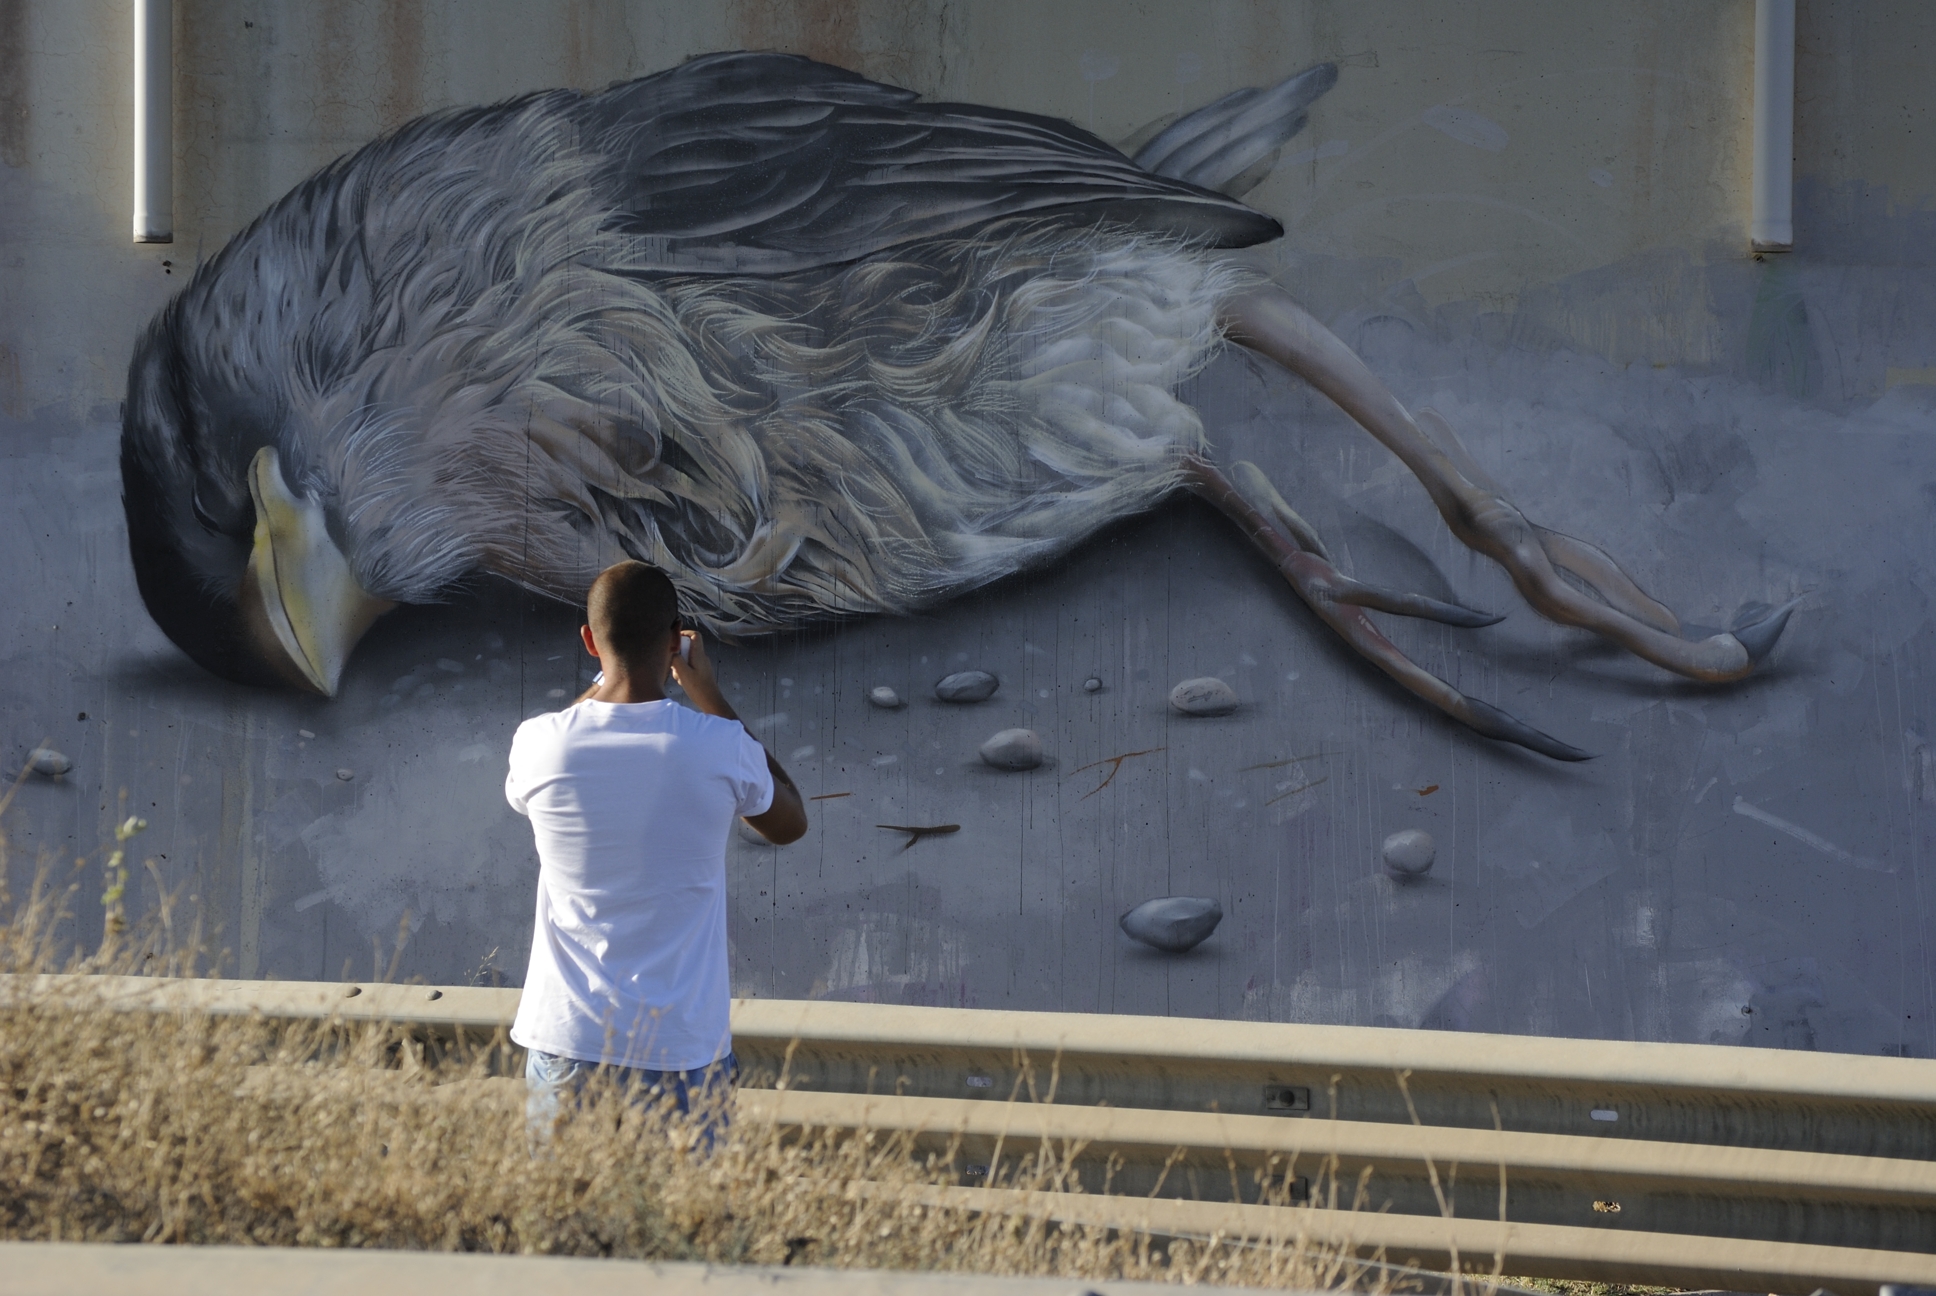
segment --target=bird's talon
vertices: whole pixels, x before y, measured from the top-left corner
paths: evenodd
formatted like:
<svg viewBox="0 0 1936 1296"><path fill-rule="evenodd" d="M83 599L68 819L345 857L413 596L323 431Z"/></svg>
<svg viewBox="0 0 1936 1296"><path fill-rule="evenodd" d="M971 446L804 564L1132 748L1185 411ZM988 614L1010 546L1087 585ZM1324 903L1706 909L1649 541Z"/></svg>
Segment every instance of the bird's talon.
<svg viewBox="0 0 1936 1296"><path fill-rule="evenodd" d="M1391 590L1348 580L1332 595L1337 602L1435 622L1458 628L1473 629L1494 625L1505 619L1504 614L1493 614L1420 595Z"/></svg>
<svg viewBox="0 0 1936 1296"><path fill-rule="evenodd" d="M1471 714L1456 717L1485 736L1519 745L1554 759L1569 762L1580 762L1593 759L1594 754L1572 746L1536 729L1501 709L1477 699L1466 697L1464 701Z"/></svg>
<svg viewBox="0 0 1936 1296"><path fill-rule="evenodd" d="M1502 618L1415 595L1369 586L1345 576L1328 562L1305 550L1266 519L1258 503L1207 460L1193 455L1183 463L1185 480L1191 489L1237 524L1270 559L1307 605L1361 655L1405 689L1484 736L1519 745L1561 761L1589 760L1591 754L1558 741L1498 708L1469 697L1416 664L1379 631L1362 609L1369 608L1464 626L1491 625Z"/></svg>
<svg viewBox="0 0 1936 1296"><path fill-rule="evenodd" d="M1784 631L1791 615L1801 601L1798 597L1773 610L1765 610L1765 606L1744 608L1743 612L1752 615L1754 611L1763 611L1764 614L1744 625L1738 625L1730 632L1747 653L1751 663L1758 665L1769 653Z"/></svg>

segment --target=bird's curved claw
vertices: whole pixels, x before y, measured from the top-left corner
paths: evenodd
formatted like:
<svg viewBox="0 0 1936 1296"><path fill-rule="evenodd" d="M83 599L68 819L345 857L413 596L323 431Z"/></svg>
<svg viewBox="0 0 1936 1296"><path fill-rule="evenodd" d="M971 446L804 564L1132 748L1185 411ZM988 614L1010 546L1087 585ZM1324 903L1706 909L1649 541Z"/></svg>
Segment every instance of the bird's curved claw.
<svg viewBox="0 0 1936 1296"><path fill-rule="evenodd" d="M1461 628L1479 628L1500 622L1504 617L1421 596L1363 583L1334 571L1331 585L1333 596L1340 602L1405 616L1426 619ZM1232 463L1228 477L1229 484L1296 547L1330 564L1332 558L1315 529L1286 502L1265 473L1248 460Z"/></svg>
<svg viewBox="0 0 1936 1296"><path fill-rule="evenodd" d="M1304 553L1293 553L1278 561L1279 570L1308 605L1362 655L1407 690L1483 736L1519 745L1554 759L1573 762L1591 759L1592 754L1550 736L1498 707L1466 695L1413 662L1378 629L1362 609L1337 596L1330 587L1334 579L1346 581L1329 564Z"/></svg>
<svg viewBox="0 0 1936 1296"><path fill-rule="evenodd" d="M1649 595L1606 553L1587 542L1532 524L1479 467L1446 420L1434 410L1421 409L1414 421L1424 443L1418 450L1429 471L1420 477L1437 502L1448 525L1460 542L1499 563L1531 606L1550 621L1589 630L1646 660L1684 677L1710 683L1727 683L1747 676L1772 648L1793 608L1792 603L1735 631L1696 640L1683 638L1677 618ZM1599 597L1590 597L1561 578L1561 571L1575 577Z"/></svg>
<svg viewBox="0 0 1936 1296"><path fill-rule="evenodd" d="M1342 574L1330 561L1301 547L1211 463L1193 456L1184 460L1184 478L1190 489L1237 523L1254 545L1267 555L1304 602L1360 654L1411 693L1485 737L1512 743L1561 761L1591 760L1591 754L1555 739L1497 707L1468 696L1411 661L1369 620L1365 607L1432 619L1455 625L1487 625L1501 619L1454 605L1368 586Z"/></svg>
<svg viewBox="0 0 1936 1296"><path fill-rule="evenodd" d="M1420 595L1362 583L1340 573L1336 578L1337 587L1333 595L1338 602L1404 616L1429 620L1458 628L1483 628L1504 621L1504 614L1493 614Z"/></svg>
<svg viewBox="0 0 1936 1296"><path fill-rule="evenodd" d="M1791 615L1802 599L1798 597L1777 608L1767 611L1759 617L1737 626L1730 632L1746 651L1751 664L1757 665L1766 658L1784 631ZM1750 615L1763 610L1764 606L1742 609L1745 614Z"/></svg>
<svg viewBox="0 0 1936 1296"><path fill-rule="evenodd" d="M1466 713L1454 715L1469 727L1487 737L1521 746L1560 761L1579 762L1594 759L1594 754L1572 746L1536 729L1501 709L1478 699L1463 697Z"/></svg>
<svg viewBox="0 0 1936 1296"><path fill-rule="evenodd" d="M1368 584L1339 573L1334 566L1328 579L1332 597L1338 602L1404 616L1430 620L1459 628L1483 628L1504 620L1504 614L1493 614L1415 594ZM1232 464L1227 483L1299 549L1331 565L1332 560L1316 530L1285 501L1261 469L1246 460Z"/></svg>

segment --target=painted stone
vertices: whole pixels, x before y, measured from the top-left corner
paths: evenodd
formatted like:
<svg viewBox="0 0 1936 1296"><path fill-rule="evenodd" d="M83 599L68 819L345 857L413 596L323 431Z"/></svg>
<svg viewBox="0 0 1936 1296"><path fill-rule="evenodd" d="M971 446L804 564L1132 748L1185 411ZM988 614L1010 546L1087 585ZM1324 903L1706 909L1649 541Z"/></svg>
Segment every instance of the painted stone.
<svg viewBox="0 0 1936 1296"><path fill-rule="evenodd" d="M1157 949L1171 953L1184 953L1194 948L1210 936L1224 916L1220 903L1212 898L1175 896L1149 900L1124 913L1119 920L1120 928L1133 939Z"/></svg>
<svg viewBox="0 0 1936 1296"><path fill-rule="evenodd" d="M1390 834L1382 845L1382 857L1387 872L1395 878L1408 879L1423 877L1431 868L1435 860L1436 847L1433 837L1423 830L1407 829Z"/></svg>
<svg viewBox="0 0 1936 1296"><path fill-rule="evenodd" d="M774 845L743 819L737 819L735 823L735 830L740 838L749 844L762 847L770 847Z"/></svg>
<svg viewBox="0 0 1936 1296"><path fill-rule="evenodd" d="M1039 736L1031 730L1023 728L1013 728L999 731L982 744L979 750L980 757L987 764L996 768L1015 771L1032 770L1042 764L1044 757L1043 745Z"/></svg>
<svg viewBox="0 0 1936 1296"><path fill-rule="evenodd" d="M1228 714L1238 708L1239 700L1234 690L1222 680L1214 677L1202 677L1182 681L1172 689L1169 698L1171 707L1182 714L1198 716L1215 716Z"/></svg>
<svg viewBox="0 0 1936 1296"><path fill-rule="evenodd" d="M1097 677L1092 676L1084 680L1083 687L1085 691L1091 693L1099 692L1103 686L1102 681Z"/></svg>
<svg viewBox="0 0 1936 1296"><path fill-rule="evenodd" d="M934 692L937 699L944 702L962 704L984 702L997 691L998 683L996 677L986 671L970 670L949 674L936 684Z"/></svg>
<svg viewBox="0 0 1936 1296"><path fill-rule="evenodd" d="M57 778L71 771L73 767L71 760L62 753L52 748L36 748L30 754L28 764L35 773L51 778Z"/></svg>
<svg viewBox="0 0 1936 1296"><path fill-rule="evenodd" d="M887 686L879 686L870 690L868 697L870 704L880 709L895 709L901 705L901 700L896 690Z"/></svg>
<svg viewBox="0 0 1936 1296"><path fill-rule="evenodd" d="M335 771L335 775L337 779L345 782L353 780L355 775L353 770L346 768L340 768Z"/></svg>

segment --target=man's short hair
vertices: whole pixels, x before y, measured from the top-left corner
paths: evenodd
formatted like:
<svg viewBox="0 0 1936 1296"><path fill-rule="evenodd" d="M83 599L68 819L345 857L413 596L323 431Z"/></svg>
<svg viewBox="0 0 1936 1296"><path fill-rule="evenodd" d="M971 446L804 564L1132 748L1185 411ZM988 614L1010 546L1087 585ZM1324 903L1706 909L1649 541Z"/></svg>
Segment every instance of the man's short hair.
<svg viewBox="0 0 1936 1296"><path fill-rule="evenodd" d="M656 567L637 561L623 561L605 569L592 584L587 601L587 618L596 642L628 663L644 660L649 654L662 649L679 619L677 591L665 573Z"/></svg>

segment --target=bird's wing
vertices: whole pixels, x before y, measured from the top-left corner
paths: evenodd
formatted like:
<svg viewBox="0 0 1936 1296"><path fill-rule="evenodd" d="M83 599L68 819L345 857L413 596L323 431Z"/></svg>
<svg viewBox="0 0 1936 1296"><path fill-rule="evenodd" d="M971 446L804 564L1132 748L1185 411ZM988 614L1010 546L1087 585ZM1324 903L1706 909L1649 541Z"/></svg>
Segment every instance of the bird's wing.
<svg viewBox="0 0 1936 1296"><path fill-rule="evenodd" d="M603 180L616 192L614 227L637 238L635 269L647 272L782 274L846 263L913 240L968 232L996 220L1022 216L1054 217L1169 232L1214 246L1245 246L1279 237L1283 230L1276 220L1188 180L1149 172L1098 138L1063 121L986 106L919 102L916 94L797 56L737 53L708 56L585 99L578 111L580 130L607 167Z"/></svg>
<svg viewBox="0 0 1936 1296"><path fill-rule="evenodd" d="M1268 170L1267 161L1306 124L1306 110L1336 83L1338 75L1335 63L1319 63L1269 88L1248 88L1235 91L1173 122L1137 151L1134 160L1139 167L1238 197Z"/></svg>

